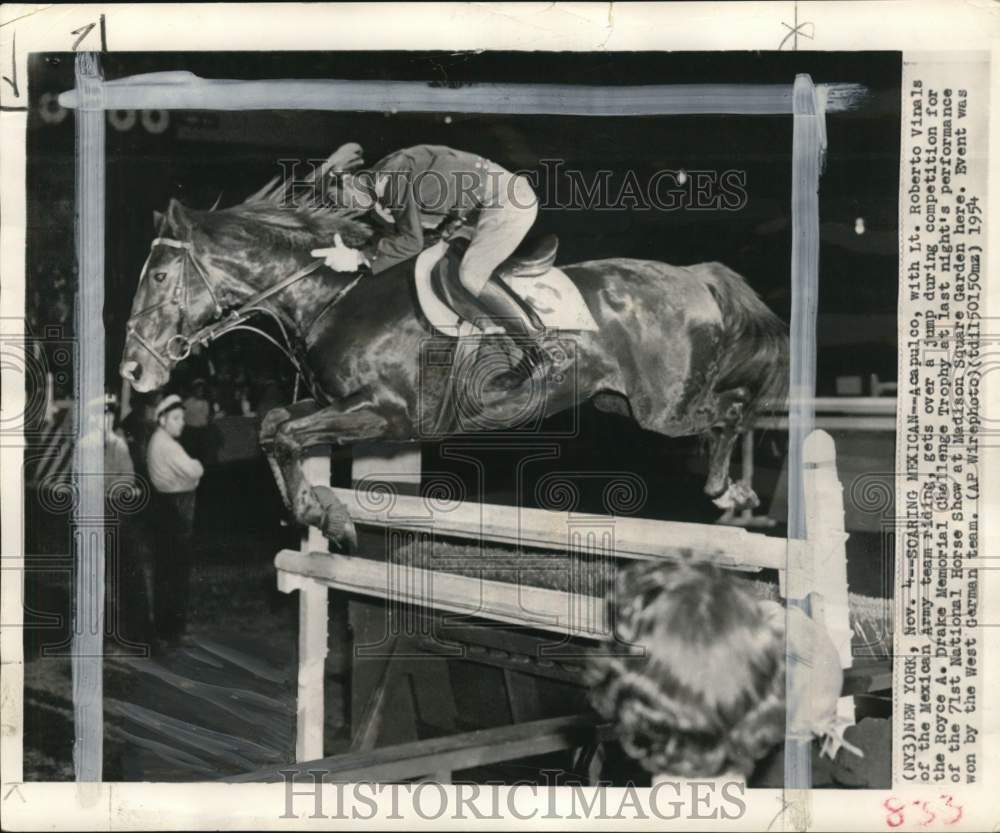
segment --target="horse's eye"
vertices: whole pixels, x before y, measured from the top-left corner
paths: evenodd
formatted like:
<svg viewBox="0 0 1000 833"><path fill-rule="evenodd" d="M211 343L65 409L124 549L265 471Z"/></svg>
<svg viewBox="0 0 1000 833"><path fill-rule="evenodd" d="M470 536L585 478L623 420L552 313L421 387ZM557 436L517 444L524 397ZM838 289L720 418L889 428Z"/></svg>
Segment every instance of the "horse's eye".
<svg viewBox="0 0 1000 833"><path fill-rule="evenodd" d="M153 277L156 282L163 282L166 277L167 273L164 271L159 271L154 273Z"/></svg>

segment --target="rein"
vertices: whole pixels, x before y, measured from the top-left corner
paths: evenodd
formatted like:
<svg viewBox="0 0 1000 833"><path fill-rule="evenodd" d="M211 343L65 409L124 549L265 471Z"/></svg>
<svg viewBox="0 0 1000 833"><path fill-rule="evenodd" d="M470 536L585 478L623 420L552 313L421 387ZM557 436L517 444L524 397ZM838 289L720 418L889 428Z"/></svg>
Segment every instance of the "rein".
<svg viewBox="0 0 1000 833"><path fill-rule="evenodd" d="M180 313L179 329L183 324L184 311L188 305L187 268L183 270L180 280L169 299L141 311L130 317L127 324L127 335L135 339L164 369L169 371L171 362L176 363L187 358L195 344L206 346L224 334L237 330L252 332L263 337L273 344L291 361L300 375L304 375L301 363L295 355L288 331L280 315L274 310L262 304L324 265L324 259L317 259L271 286L258 292L226 316L203 327L188 335L179 332L167 341L164 357L139 334L135 327L135 320L150 314L167 305L178 306ZM158 237L153 240L140 277L139 286L145 278L153 249L159 244L185 251L185 265L190 263L204 284L214 305L216 318L223 316L224 310L211 284L209 277L204 268L194 256L191 242ZM281 344L269 334L245 322L258 312L270 315L278 325L285 343ZM324 307L317 319L322 317L356 286L363 275L359 274ZM316 324L314 320L309 326L309 331Z"/></svg>

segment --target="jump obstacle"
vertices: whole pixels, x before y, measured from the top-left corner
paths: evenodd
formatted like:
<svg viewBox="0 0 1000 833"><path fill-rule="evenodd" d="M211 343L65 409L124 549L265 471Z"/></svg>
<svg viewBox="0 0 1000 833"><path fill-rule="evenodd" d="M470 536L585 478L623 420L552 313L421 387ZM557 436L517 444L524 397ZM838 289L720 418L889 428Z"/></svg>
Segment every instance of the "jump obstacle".
<svg viewBox="0 0 1000 833"><path fill-rule="evenodd" d="M383 482L381 490L335 489L357 525L385 530L387 546L405 541L406 534L469 540L472 557L482 542L576 554L590 559L669 560L692 555L741 572L778 571L781 595L810 599L812 615L825 623L846 670L852 664L842 487L838 479L834 443L825 431L812 432L804 448L807 538L786 540L736 528L458 502L442 507L440 499L398 494ZM323 769L324 679L329 614L328 591L333 590L594 641L609 636L602 598L564 591L491 580L369 558L328 553L322 533L311 528L300 550L282 550L275 559L280 590L301 593L296 759ZM329 483L329 458L311 457L306 464L315 483ZM853 722L853 703L850 697L841 699L840 715ZM423 761L427 747L413 745L412 753ZM364 736L368 726L352 726L355 736ZM365 722L377 722L377 714L368 714ZM414 472L399 477L412 481Z"/></svg>

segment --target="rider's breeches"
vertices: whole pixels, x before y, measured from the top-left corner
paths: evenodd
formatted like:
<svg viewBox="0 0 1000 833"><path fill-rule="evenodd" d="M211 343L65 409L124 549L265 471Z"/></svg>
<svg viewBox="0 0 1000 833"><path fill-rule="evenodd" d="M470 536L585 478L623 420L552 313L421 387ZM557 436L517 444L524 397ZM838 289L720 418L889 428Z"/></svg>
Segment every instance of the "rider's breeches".
<svg viewBox="0 0 1000 833"><path fill-rule="evenodd" d="M526 177L512 174L497 166L491 165L488 171L485 199L472 239L459 267L459 277L464 287L473 294L478 296L496 268L515 251L534 223L538 212L537 198Z"/></svg>

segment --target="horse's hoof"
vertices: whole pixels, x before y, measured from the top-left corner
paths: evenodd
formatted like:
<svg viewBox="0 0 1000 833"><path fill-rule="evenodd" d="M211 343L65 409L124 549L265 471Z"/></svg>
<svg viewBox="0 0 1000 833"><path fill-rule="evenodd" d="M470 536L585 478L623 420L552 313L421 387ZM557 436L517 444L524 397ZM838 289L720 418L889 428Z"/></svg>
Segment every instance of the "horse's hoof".
<svg viewBox="0 0 1000 833"><path fill-rule="evenodd" d="M348 554L357 551L357 535L355 527L352 521L348 520L345 524L334 521L328 523L324 521L323 530L324 534L337 552Z"/></svg>
<svg viewBox="0 0 1000 833"><path fill-rule="evenodd" d="M746 481L730 482L726 490L712 501L717 507L724 510L739 511L758 508L760 504L760 500L750 485Z"/></svg>
<svg viewBox="0 0 1000 833"><path fill-rule="evenodd" d="M357 534L354 524L342 502L338 499L330 488L323 486L314 486L313 490L317 500L322 508L322 516L320 528L338 552L354 552L357 547Z"/></svg>

